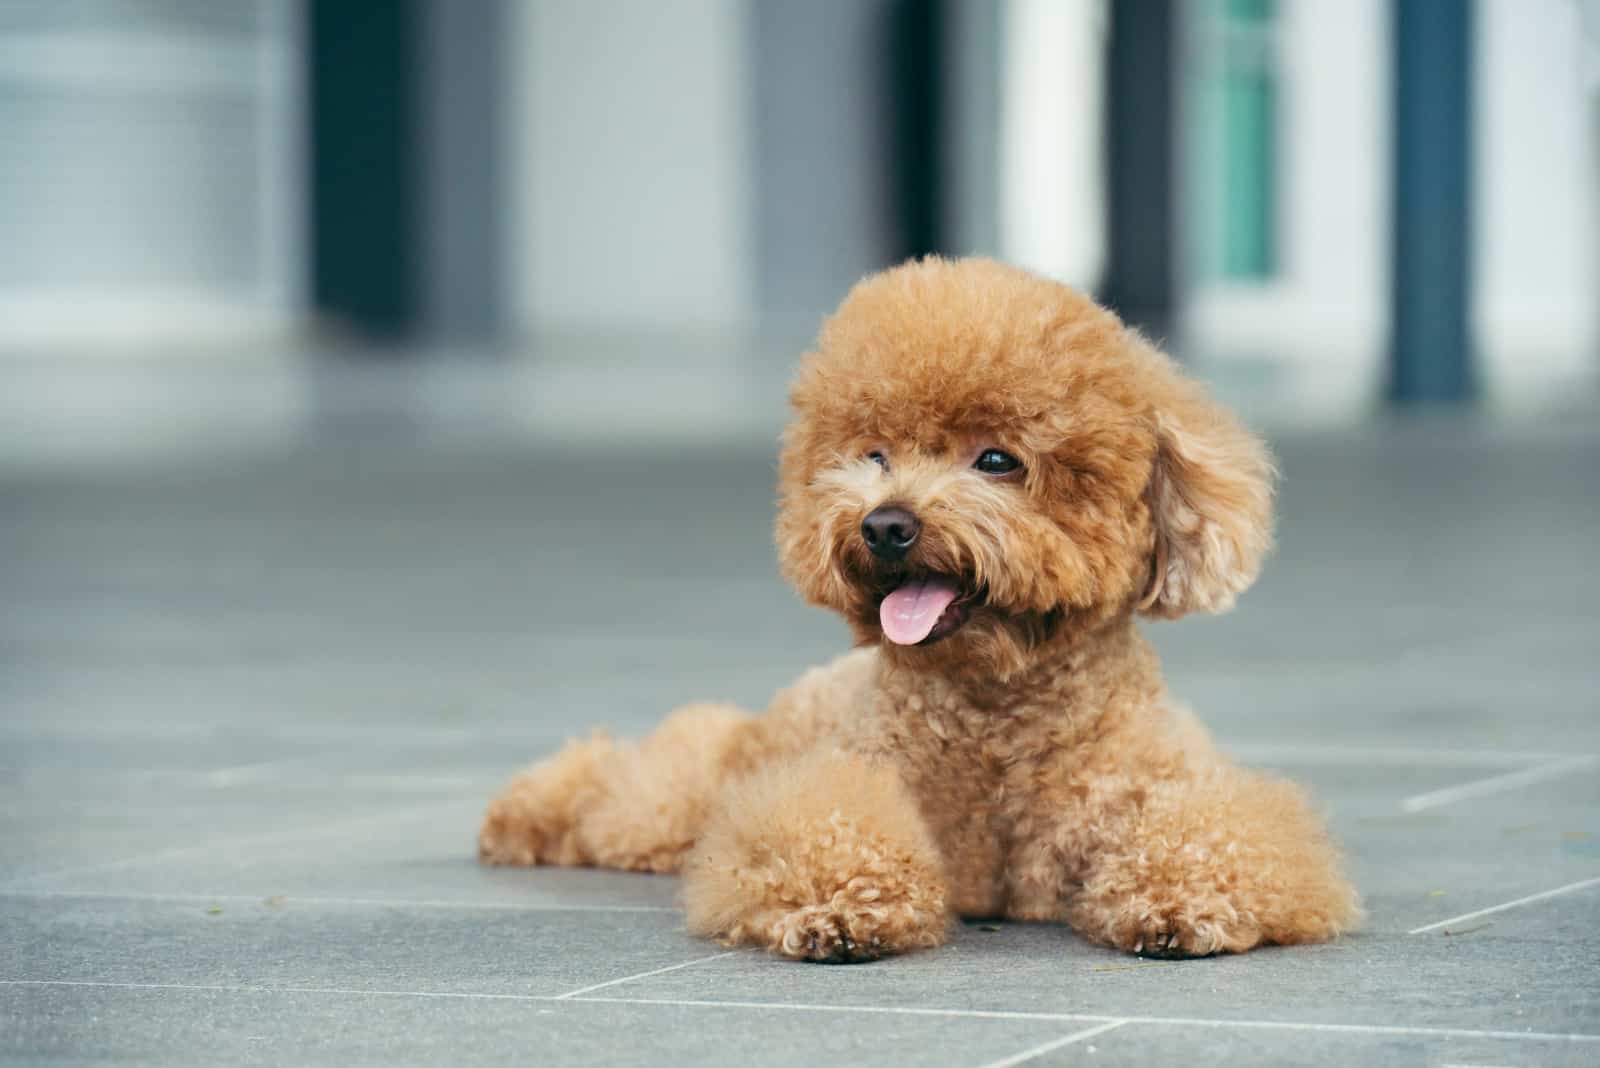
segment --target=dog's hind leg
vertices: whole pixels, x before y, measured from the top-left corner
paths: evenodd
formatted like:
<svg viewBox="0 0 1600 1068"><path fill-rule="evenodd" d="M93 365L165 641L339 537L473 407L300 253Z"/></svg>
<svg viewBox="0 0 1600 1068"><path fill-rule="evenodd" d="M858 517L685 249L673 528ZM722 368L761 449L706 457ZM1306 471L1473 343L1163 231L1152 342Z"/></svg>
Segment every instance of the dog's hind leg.
<svg viewBox="0 0 1600 1068"><path fill-rule="evenodd" d="M775 760L728 787L685 866L684 894L689 930L731 944L757 945L787 957L828 962L851 962L938 945L945 940L950 919L946 886L937 849L910 792L892 767L839 752L815 751L796 758Z"/></svg>
<svg viewBox="0 0 1600 1068"><path fill-rule="evenodd" d="M710 806L755 720L728 705L698 704L678 709L641 743L618 742L601 733L569 742L562 751L517 776L489 806L479 834L479 856L485 863L501 865L584 865L662 872L676 871L705 823Z"/></svg>

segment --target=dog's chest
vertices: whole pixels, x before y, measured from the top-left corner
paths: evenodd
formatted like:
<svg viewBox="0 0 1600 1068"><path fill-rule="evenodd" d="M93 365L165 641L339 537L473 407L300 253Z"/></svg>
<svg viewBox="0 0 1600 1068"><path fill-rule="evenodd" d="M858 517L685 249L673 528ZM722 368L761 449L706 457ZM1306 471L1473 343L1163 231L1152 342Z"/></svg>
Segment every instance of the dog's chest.
<svg viewBox="0 0 1600 1068"><path fill-rule="evenodd" d="M877 748L897 761L945 858L955 908L964 915L997 915L1004 909L1004 862L1011 848L1018 804L1013 747L1008 743L1003 724L990 712L977 709L947 694L907 693L881 710Z"/></svg>

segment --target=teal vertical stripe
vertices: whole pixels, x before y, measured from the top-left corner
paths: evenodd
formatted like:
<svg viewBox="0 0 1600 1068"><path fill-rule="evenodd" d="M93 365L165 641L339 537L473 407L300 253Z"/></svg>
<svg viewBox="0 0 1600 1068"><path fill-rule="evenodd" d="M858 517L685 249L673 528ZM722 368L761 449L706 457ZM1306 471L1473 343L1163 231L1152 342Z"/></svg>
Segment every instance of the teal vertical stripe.
<svg viewBox="0 0 1600 1068"><path fill-rule="evenodd" d="M1188 172L1189 235L1193 270L1204 279L1260 280L1272 277L1278 269L1278 154L1279 90L1273 54L1273 35L1278 7L1273 0L1214 0L1203 7L1195 68L1190 80L1193 122Z"/></svg>
<svg viewBox="0 0 1600 1068"><path fill-rule="evenodd" d="M1276 17L1276 0L1226 0L1225 11L1227 18L1240 21L1268 22Z"/></svg>
<svg viewBox="0 0 1600 1068"><path fill-rule="evenodd" d="M1222 88L1223 125L1226 139L1223 195L1225 223L1222 265L1224 277L1240 279L1269 277L1274 271L1275 165L1275 139L1276 97L1274 84L1264 72L1228 72Z"/></svg>

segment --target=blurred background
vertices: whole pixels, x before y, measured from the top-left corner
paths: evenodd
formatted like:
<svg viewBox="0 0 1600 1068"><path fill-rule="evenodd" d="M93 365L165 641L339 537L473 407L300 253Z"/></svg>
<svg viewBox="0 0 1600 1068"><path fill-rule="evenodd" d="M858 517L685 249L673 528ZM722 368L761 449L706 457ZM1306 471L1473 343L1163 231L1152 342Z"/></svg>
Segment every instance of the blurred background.
<svg viewBox="0 0 1600 1068"><path fill-rule="evenodd" d="M1316 708L1380 724L1475 724L1534 732L1552 743L1593 711L1594 671L1568 644L1595 638L1593 575L1600 254L1600 3L1595 0L726 0L0 0L0 589L0 696L18 732L67 730L122 763L116 731L224 736L230 763L280 731L406 723L520 741L483 754L493 772L590 721L646 726L675 701L722 695L752 704L845 641L838 623L796 604L775 576L768 530L786 382L821 318L864 273L924 253L998 255L1092 291L1165 345L1272 437L1284 465L1282 550L1242 612L1212 627L1155 629L1186 690L1205 708L1207 679L1239 735L1333 729ZM1299 720L1281 720L1269 662L1323 682ZM1521 677L1485 654L1522 625ZM1550 721L1526 712L1531 692L1547 695ZM1422 671L1409 691L1380 667Z"/></svg>
<svg viewBox="0 0 1600 1068"><path fill-rule="evenodd" d="M782 415L783 381L822 316L863 273L923 253L996 255L1096 292L1266 423L1354 425L1390 404L1474 402L1495 413L1541 414L1595 396L1600 255L1600 6L1593 0L702 0L667 5L638 0L2 0L0 17L0 452L7 460L208 451L299 433L311 411L404 404L426 423L461 429L485 417L540 439L771 438Z"/></svg>

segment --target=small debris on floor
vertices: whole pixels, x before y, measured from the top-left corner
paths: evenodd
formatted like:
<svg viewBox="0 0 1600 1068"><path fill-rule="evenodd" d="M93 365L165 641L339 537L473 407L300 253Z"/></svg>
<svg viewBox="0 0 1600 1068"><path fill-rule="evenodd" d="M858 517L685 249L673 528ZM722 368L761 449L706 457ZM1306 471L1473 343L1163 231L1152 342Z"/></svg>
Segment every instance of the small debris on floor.
<svg viewBox="0 0 1600 1068"><path fill-rule="evenodd" d="M287 904L287 897L281 894L268 896L264 900L265 905L272 908L280 908Z"/></svg>
<svg viewBox="0 0 1600 1068"><path fill-rule="evenodd" d="M1433 898L1441 897L1446 895L1446 891L1441 889L1432 889L1427 892L1426 897Z"/></svg>
<svg viewBox="0 0 1600 1068"><path fill-rule="evenodd" d="M221 915L224 910L220 905L214 904L209 906L206 910L206 915Z"/></svg>
<svg viewBox="0 0 1600 1068"><path fill-rule="evenodd" d="M1441 932L1446 936L1458 936L1473 933L1494 926L1494 921L1487 921L1470 927L1455 929L1446 928Z"/></svg>

